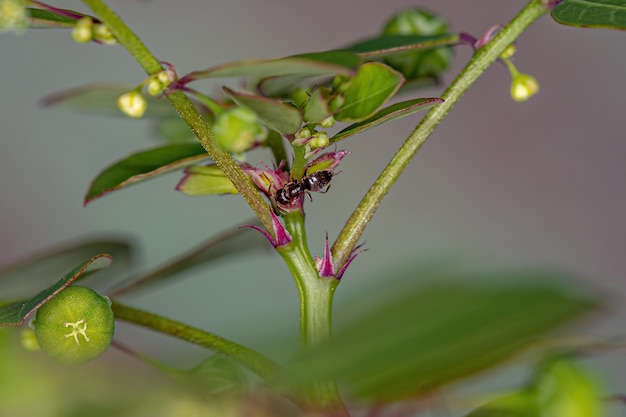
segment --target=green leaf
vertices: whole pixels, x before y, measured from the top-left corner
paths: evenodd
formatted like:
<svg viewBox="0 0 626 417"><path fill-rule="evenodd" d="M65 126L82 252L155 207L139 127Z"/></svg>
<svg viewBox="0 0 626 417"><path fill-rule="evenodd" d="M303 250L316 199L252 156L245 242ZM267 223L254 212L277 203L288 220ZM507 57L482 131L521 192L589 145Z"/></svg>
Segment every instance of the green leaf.
<svg viewBox="0 0 626 417"><path fill-rule="evenodd" d="M176 190L190 196L213 195L237 194L238 190L235 186L222 170L217 165L209 165L207 166L191 166L185 170L185 175L176 186Z"/></svg>
<svg viewBox="0 0 626 417"><path fill-rule="evenodd" d="M494 365L526 347L540 335L597 306L597 301L554 283L555 274L550 272L526 273L498 274L499 281L483 281L484 274L476 276L466 274L450 279L437 278L437 282L421 288L405 290L400 297L389 301L335 334L333 338L304 353L294 366L290 381L298 387L330 379L338 379L352 396L380 400L395 400L421 394ZM377 294L366 297L369 303L381 295Z"/></svg>
<svg viewBox="0 0 626 417"><path fill-rule="evenodd" d="M121 284L116 288L107 293L112 298L140 289L145 289L150 287L154 284L162 283L174 279L177 275L203 265L232 257L240 256L253 250L268 249L268 243L264 236L255 230L246 226L263 227L258 218L253 218L241 225L227 230L215 236L195 247L189 251L168 261L149 272L143 273Z"/></svg>
<svg viewBox="0 0 626 417"><path fill-rule="evenodd" d="M282 101L244 92L237 92L226 87L222 88L228 96L234 100L237 104L247 107L255 112L261 122L269 128L283 134L293 134L299 129L302 123L302 115L298 109L291 105Z"/></svg>
<svg viewBox="0 0 626 417"><path fill-rule="evenodd" d="M603 392L597 376L593 374L580 363L567 356L561 356L546 360L539 368L534 380L528 390L535 394L539 409L543 411L543 415L549 415L553 417L600 417L606 415L604 408Z"/></svg>
<svg viewBox="0 0 626 417"><path fill-rule="evenodd" d="M65 107L93 114L126 117L119 109L116 102L118 97L122 94L134 89L135 87L130 86L106 84L92 84L84 86L61 91L48 96L42 99L41 103L44 107L55 106ZM179 116L166 98L160 97L145 96L148 105L143 118L179 118Z"/></svg>
<svg viewBox="0 0 626 417"><path fill-rule="evenodd" d="M163 146L135 153L123 159L108 167L93 180L85 197L85 204L108 193L180 168L194 164L201 160L208 158L208 154L199 143L181 143Z"/></svg>
<svg viewBox="0 0 626 417"><path fill-rule="evenodd" d="M599 28L626 30L626 0L565 0L551 11L551 15L553 19L559 23L566 25L582 27Z"/></svg>
<svg viewBox="0 0 626 417"><path fill-rule="evenodd" d="M378 37L365 40L341 49L358 54L363 59L371 60L398 55L403 55L410 51L431 49L446 46L451 46L459 43L459 36L455 34L445 34L441 35L426 36L414 35L383 35Z"/></svg>
<svg viewBox="0 0 626 417"><path fill-rule="evenodd" d="M544 416L557 417L598 417L605 416L603 393L597 377L584 368L581 364L566 356L557 356L543 361L536 371L532 381L521 390L498 397L470 413L466 417L540 417Z"/></svg>
<svg viewBox="0 0 626 417"><path fill-rule="evenodd" d="M350 76L354 73L353 69L357 67L360 62L358 56L346 51L328 51L324 52L297 55L278 59L260 60L247 60L224 64L199 71L192 72L179 79L182 84L195 80L206 78L231 77L250 77L261 78L279 76L294 75L312 77L326 75L344 74Z"/></svg>
<svg viewBox="0 0 626 417"><path fill-rule="evenodd" d="M309 81L312 77L299 75L288 75L284 76L277 76L267 77L260 79L256 86L257 91L262 95L268 97L282 97L299 88L309 86L307 85L312 83Z"/></svg>
<svg viewBox="0 0 626 417"><path fill-rule="evenodd" d="M28 317L36 310L73 282L83 275L106 267L110 265L112 261L112 257L107 254L100 254L95 256L88 261L78 266L68 273L60 280L53 285L40 292L31 298L0 307L0 327L11 326L21 326Z"/></svg>
<svg viewBox="0 0 626 417"><path fill-rule="evenodd" d="M398 91L405 79L400 73L383 64L374 62L362 65L353 79L349 81L344 93L345 100L340 110L334 117L338 120L348 122L357 122L365 119L371 116L391 97Z"/></svg>
<svg viewBox="0 0 626 417"><path fill-rule="evenodd" d="M336 134L330 139L331 143L340 141L348 137L359 133L384 123L399 119L420 111L428 109L433 106L445 100L438 98L420 98L397 103L380 110L373 116L361 122L350 125Z"/></svg>
<svg viewBox="0 0 626 417"><path fill-rule="evenodd" d="M322 121L332 115L332 113L328 105L329 99L322 88L317 88L311 93L302 109L304 120L308 123L313 123Z"/></svg>
<svg viewBox="0 0 626 417"><path fill-rule="evenodd" d="M25 259L3 267L0 271L0 294L2 298L15 300L25 298L52 284L67 272L67 265L75 265L100 253L107 253L116 259L114 265L98 274L99 279L103 279L107 286L114 285L117 278L123 277L133 265L133 252L131 244L125 239L99 239L79 240L68 244L58 245L41 253L29 256ZM97 282L92 286L104 291L104 287Z"/></svg>
<svg viewBox="0 0 626 417"><path fill-rule="evenodd" d="M76 18L72 18L65 15L48 10L46 10L35 8L27 8L30 15L29 22L29 28L48 28L71 27L75 25L78 18L85 16L86 15L71 10L61 9L63 11L76 16Z"/></svg>

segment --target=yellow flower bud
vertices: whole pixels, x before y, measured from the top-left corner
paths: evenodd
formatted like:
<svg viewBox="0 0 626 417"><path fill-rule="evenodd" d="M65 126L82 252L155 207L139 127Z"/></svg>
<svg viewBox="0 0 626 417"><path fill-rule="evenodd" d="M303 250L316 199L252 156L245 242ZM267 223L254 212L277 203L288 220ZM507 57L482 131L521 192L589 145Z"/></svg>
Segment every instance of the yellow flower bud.
<svg viewBox="0 0 626 417"><path fill-rule="evenodd" d="M0 0L0 33L6 31L13 31L17 33L24 31L28 26L28 19L29 15L26 6L26 1L22 0Z"/></svg>
<svg viewBox="0 0 626 417"><path fill-rule="evenodd" d="M513 78L511 86L511 95L514 100L519 102L527 100L534 95L539 91L539 84L535 78L530 75L518 73Z"/></svg>
<svg viewBox="0 0 626 417"><path fill-rule="evenodd" d="M500 58L505 59L509 59L515 55L516 51L516 47L514 44L510 44L500 55Z"/></svg>
<svg viewBox="0 0 626 417"><path fill-rule="evenodd" d="M93 20L90 16L85 16L78 20L72 30L71 36L73 40L78 43L86 43L92 40L93 36Z"/></svg>
<svg viewBox="0 0 626 417"><path fill-rule="evenodd" d="M123 94L118 97L117 101L117 105L120 110L124 113L130 117L137 118L141 118L145 112L147 106L147 102L140 92L134 90Z"/></svg>
<svg viewBox="0 0 626 417"><path fill-rule="evenodd" d="M109 45L117 44L117 40L114 36L109 27L104 24L100 23L94 25L93 30L93 37L100 42Z"/></svg>
<svg viewBox="0 0 626 417"><path fill-rule="evenodd" d="M147 86L147 90L148 94L152 96L156 96L162 92L163 90L163 85L160 81L160 80L153 78L148 82Z"/></svg>
<svg viewBox="0 0 626 417"><path fill-rule="evenodd" d="M315 133L311 141L308 142L308 145L310 145L311 149L315 149L327 147L329 144L329 140L328 136L326 132L318 132L316 133Z"/></svg>
<svg viewBox="0 0 626 417"><path fill-rule="evenodd" d="M325 128L331 128L335 123L335 118L331 115L320 122L320 125Z"/></svg>

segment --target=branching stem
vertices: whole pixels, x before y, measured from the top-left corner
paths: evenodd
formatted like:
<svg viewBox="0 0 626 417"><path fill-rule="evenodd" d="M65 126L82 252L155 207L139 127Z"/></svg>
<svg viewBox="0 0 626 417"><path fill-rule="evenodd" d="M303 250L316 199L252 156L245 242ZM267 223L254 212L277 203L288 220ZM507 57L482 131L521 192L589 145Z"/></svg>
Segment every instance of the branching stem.
<svg viewBox="0 0 626 417"><path fill-rule="evenodd" d="M248 177L240 168L228 153L223 152L214 146L213 134L210 128L185 94L179 90L167 95L168 99L199 140L209 155L232 182L266 228L269 233L273 233L272 222L268 206L253 185ZM98 18L108 26L118 41L139 63L149 76L164 70L162 65L125 23L101 0L83 0L85 4L91 8Z"/></svg>
<svg viewBox="0 0 626 417"><path fill-rule="evenodd" d="M332 248L335 271L343 266L360 239L368 223L385 196L426 140L434 130L467 90L490 65L497 60L501 53L523 33L526 28L547 11L540 0L531 0L498 34L495 38L477 51L462 71L444 92L442 98L446 101L433 107L424 117L419 124L406 140L360 202L344 226Z"/></svg>

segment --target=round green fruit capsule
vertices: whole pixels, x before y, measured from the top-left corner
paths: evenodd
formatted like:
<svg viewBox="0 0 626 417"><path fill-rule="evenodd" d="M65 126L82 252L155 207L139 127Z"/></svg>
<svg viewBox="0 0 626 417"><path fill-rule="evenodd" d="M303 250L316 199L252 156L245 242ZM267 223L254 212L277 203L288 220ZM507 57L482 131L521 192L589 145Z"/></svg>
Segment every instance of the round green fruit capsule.
<svg viewBox="0 0 626 417"><path fill-rule="evenodd" d="M101 296L91 289L78 286L69 286L37 310L34 324L36 337L42 349L50 356L60 362L71 364L78 364L86 362L99 356L106 350L111 343L114 331L114 315L107 298Z"/></svg>
<svg viewBox="0 0 626 417"><path fill-rule="evenodd" d="M386 63L403 74L409 80L429 76L437 76L447 70L451 63L453 56L452 50L449 46L431 49L421 50L409 52L399 55L389 57L385 59ZM427 11L417 8L412 8L400 12L392 17L385 25L383 31L384 35L417 35L424 36L441 35L449 33L448 23L442 18Z"/></svg>

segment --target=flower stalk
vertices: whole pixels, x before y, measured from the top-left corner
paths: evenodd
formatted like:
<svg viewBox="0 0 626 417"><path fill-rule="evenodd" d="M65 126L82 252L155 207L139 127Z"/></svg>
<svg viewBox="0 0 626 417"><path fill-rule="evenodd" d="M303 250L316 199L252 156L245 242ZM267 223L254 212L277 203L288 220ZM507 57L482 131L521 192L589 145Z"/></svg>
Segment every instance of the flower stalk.
<svg viewBox="0 0 626 417"><path fill-rule="evenodd" d="M158 331L225 355L233 359L270 383L273 377L283 370L280 366L268 358L255 351L209 332L151 313L125 305L117 301L112 301L111 307L116 319L125 321Z"/></svg>

